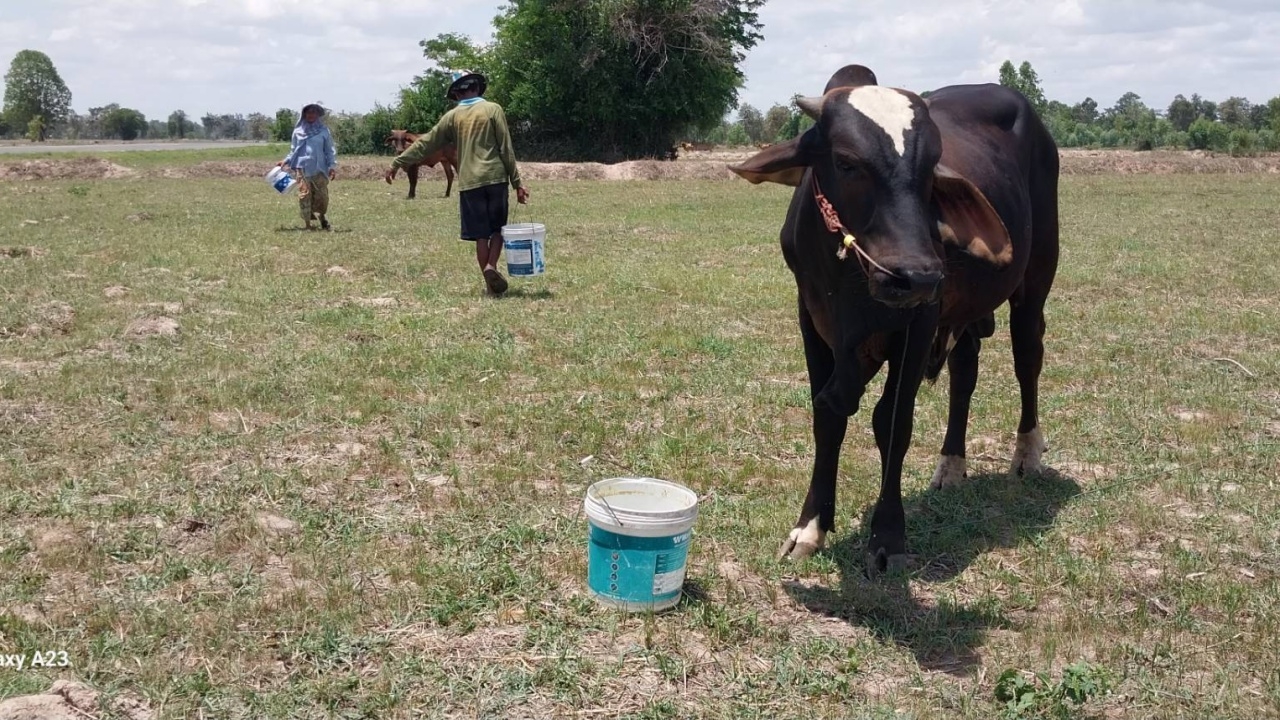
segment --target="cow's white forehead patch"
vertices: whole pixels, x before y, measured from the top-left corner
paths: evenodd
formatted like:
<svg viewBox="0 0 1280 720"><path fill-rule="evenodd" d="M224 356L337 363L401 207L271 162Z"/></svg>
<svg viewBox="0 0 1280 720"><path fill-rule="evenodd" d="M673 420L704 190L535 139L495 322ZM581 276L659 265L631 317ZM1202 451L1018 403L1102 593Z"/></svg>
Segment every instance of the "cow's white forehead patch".
<svg viewBox="0 0 1280 720"><path fill-rule="evenodd" d="M847 100L856 110L883 129L890 137L899 156L905 154L907 136L912 130L915 112L910 99L904 94L893 89L877 86L863 86L852 89Z"/></svg>

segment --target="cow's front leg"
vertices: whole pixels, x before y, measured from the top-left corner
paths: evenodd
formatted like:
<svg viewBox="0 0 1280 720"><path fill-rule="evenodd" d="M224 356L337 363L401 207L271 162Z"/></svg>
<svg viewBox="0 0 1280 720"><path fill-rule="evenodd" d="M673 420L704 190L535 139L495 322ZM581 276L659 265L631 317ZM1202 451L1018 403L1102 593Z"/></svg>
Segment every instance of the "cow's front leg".
<svg viewBox="0 0 1280 720"><path fill-rule="evenodd" d="M834 306L836 332L839 338L833 355L834 360L826 379L821 385L814 385L814 407L822 406L834 414L845 417L851 417L856 414L870 376L864 372L861 347L876 328L868 322L868 314L865 305L850 297L851 293L846 288L842 288L840 297ZM810 372L811 384L815 378Z"/></svg>
<svg viewBox="0 0 1280 720"><path fill-rule="evenodd" d="M839 363L831 349L819 335L809 314L802 302L800 310L800 324L810 381L813 416L812 426L815 444L815 453L810 486L797 523L780 546L779 557L797 560L809 557L824 547L827 534L834 529L836 490L840 452L847 428L849 415L855 413L868 381L880 367L870 356L846 360L857 371L852 379L849 414L835 410L819 397L828 388Z"/></svg>
<svg viewBox="0 0 1280 720"><path fill-rule="evenodd" d="M831 379L835 366L835 359L832 351L817 331L810 313L801 299L799 310L799 324L803 342L810 383L813 414L812 426L815 444L815 455L809 490L797 522L779 548L779 558L798 560L811 556L824 546L826 535L834 529L835 495L840 449L846 433L848 417L833 410L818 398Z"/></svg>
<svg viewBox="0 0 1280 720"><path fill-rule="evenodd" d="M814 404L813 430L815 445L815 456L810 486L797 523L779 548L779 557L800 560L811 556L824 547L827 534L834 529L836 487L840 450L846 433L848 418Z"/></svg>
<svg viewBox="0 0 1280 720"><path fill-rule="evenodd" d="M901 493L901 477L904 459L910 444L913 427L915 399L922 380L929 345L936 329L939 308L935 305L921 310L905 331L894 336L889 347L889 371L883 394L874 411L873 420L874 431L882 462L882 483L879 497L872 517L867 556L868 573L873 575L906 565L905 517Z"/></svg>
<svg viewBox="0 0 1280 720"><path fill-rule="evenodd" d="M416 189L419 177L419 166L415 165L406 168L406 173L409 183L409 191L406 199L416 199Z"/></svg>

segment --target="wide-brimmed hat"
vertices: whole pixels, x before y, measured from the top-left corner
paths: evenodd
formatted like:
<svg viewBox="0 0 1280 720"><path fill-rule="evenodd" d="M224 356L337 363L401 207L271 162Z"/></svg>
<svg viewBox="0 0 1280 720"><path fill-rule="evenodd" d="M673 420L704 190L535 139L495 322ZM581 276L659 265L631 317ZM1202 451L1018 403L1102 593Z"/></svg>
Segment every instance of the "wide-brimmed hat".
<svg viewBox="0 0 1280 720"><path fill-rule="evenodd" d="M487 78L482 74L468 70L451 72L451 84L446 95L450 99L456 99L458 94L463 90L468 89L473 86L478 87L478 95L483 95L487 88Z"/></svg>
<svg viewBox="0 0 1280 720"><path fill-rule="evenodd" d="M307 103L302 109L300 114L304 116L310 110L316 110L322 118L326 113L325 107L318 103Z"/></svg>

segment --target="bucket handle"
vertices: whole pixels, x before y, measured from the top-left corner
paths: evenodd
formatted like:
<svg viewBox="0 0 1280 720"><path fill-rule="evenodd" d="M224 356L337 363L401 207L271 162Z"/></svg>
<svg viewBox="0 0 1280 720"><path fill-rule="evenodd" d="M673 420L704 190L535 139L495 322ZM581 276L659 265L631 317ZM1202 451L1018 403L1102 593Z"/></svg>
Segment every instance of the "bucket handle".
<svg viewBox="0 0 1280 720"><path fill-rule="evenodd" d="M608 502L603 496L599 496L599 500L603 503L611 516L618 527L626 527L617 516Z"/></svg>
<svg viewBox="0 0 1280 720"><path fill-rule="evenodd" d="M517 202L517 206L511 218L513 226L528 225L531 231L534 224L532 220L528 218L530 211L525 204L524 206ZM528 221L523 223L518 222L517 216L522 213L521 207L524 207L523 213Z"/></svg>

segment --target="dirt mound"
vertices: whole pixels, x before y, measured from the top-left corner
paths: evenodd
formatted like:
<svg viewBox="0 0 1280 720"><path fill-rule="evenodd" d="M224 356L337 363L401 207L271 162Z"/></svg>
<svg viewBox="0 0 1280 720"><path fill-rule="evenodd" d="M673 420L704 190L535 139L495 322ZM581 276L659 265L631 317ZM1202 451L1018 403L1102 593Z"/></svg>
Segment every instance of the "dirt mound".
<svg viewBox="0 0 1280 720"><path fill-rule="evenodd" d="M1157 151L1143 152L1124 150L1093 150L1068 149L1060 151L1062 175L1143 174L1163 175L1182 174L1219 174L1280 173L1280 154L1272 154L1255 157L1235 157L1199 151Z"/></svg>
<svg viewBox="0 0 1280 720"><path fill-rule="evenodd" d="M0 247L0 259L13 259L35 257L41 257L48 253L43 248L31 247Z"/></svg>
<svg viewBox="0 0 1280 720"><path fill-rule="evenodd" d="M116 164L100 158L87 157L64 159L44 159L9 162L0 162L0 180L34 180L105 179L130 178L139 175L136 170Z"/></svg>
<svg viewBox="0 0 1280 720"><path fill-rule="evenodd" d="M531 182L546 181L559 181L729 179L735 177L727 170L726 163L718 160L695 160L676 162L641 160L606 165L599 163L520 163L522 175ZM207 161L185 168L170 168L164 171L164 176L174 178L248 178L262 176L264 172L262 163L239 161ZM339 179L354 180L382 180L388 165L388 159L362 157L345 160L339 170ZM443 173L426 170L424 181L443 180ZM396 182L406 182L401 175Z"/></svg>
<svg viewBox="0 0 1280 720"><path fill-rule="evenodd" d="M700 180L727 180L735 177L723 162L701 161L668 162L648 160L639 160L606 165L597 163L527 163L521 165L522 174L531 181L567 180L572 181Z"/></svg>
<svg viewBox="0 0 1280 720"><path fill-rule="evenodd" d="M0 702L0 720L80 720L99 717L102 703L99 693L86 685L64 680L57 680L45 694L15 697ZM128 720L151 720L155 714L144 701L131 696L123 695L110 703L111 717L122 717Z"/></svg>
<svg viewBox="0 0 1280 720"><path fill-rule="evenodd" d="M180 334L180 325L177 320L169 317L156 317L136 320L127 327L125 333L126 338L133 340L143 340L154 337L161 337L174 338Z"/></svg>
<svg viewBox="0 0 1280 720"><path fill-rule="evenodd" d="M1144 174L1211 174L1280 173L1280 153L1243 159L1198 151L1167 151L1087 150L1069 149L1061 151L1061 169L1063 175ZM648 160L631 161L614 164L586 163L521 163L522 174L531 181L729 180L737 177L726 168L751 156L755 150L750 148L732 148L701 152L688 152L675 162ZM97 158L47 159L0 163L0 180L110 179L136 177L137 171ZM215 178L242 179L263 177L269 164L252 161L204 161L191 166L166 168L160 171L165 178ZM389 158L358 157L344 159L339 171L339 179L377 181L384 177ZM443 174L438 169L425 171L424 182L443 181ZM130 219L146 220L141 214Z"/></svg>
<svg viewBox="0 0 1280 720"><path fill-rule="evenodd" d="M54 335L65 335L70 333L74 326L76 313L73 307L66 303L58 301L53 301L34 308L29 313L29 322L19 329L0 327L0 338L18 337L27 338Z"/></svg>

